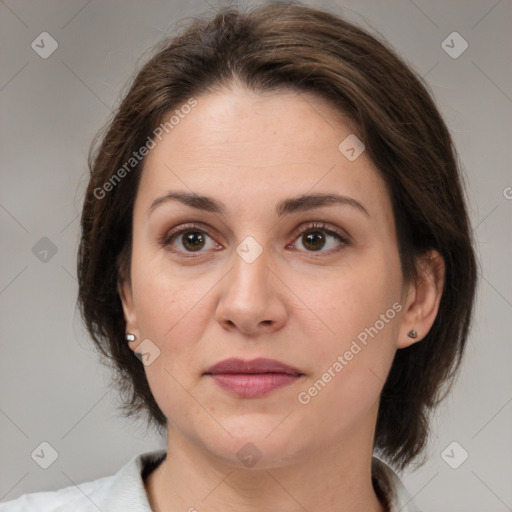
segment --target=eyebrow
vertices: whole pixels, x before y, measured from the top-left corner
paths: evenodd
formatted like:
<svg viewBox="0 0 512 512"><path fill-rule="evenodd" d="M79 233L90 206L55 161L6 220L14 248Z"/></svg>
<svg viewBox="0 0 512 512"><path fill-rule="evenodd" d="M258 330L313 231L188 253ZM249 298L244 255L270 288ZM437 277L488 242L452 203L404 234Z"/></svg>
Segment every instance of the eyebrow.
<svg viewBox="0 0 512 512"><path fill-rule="evenodd" d="M339 205L348 205L360 211L370 218L370 216L366 208L358 201L350 197L336 194L308 194L283 200L278 203L275 208L275 212L278 217L293 213L306 211L324 206ZM157 198L153 201L148 210L148 216L160 205L169 201L176 201L193 208L221 215L225 214L226 210L223 204L215 199L205 196L192 193L176 192L171 191L163 196Z"/></svg>

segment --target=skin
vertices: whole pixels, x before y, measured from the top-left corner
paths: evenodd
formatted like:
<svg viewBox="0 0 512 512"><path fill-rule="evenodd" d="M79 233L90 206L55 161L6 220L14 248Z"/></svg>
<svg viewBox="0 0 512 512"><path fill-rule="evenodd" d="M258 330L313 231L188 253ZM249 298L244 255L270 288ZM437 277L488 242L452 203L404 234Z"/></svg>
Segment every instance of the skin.
<svg viewBox="0 0 512 512"><path fill-rule="evenodd" d="M168 419L167 459L144 482L150 503L155 511L193 510L218 512L276 510L283 512L323 510L328 512L385 511L372 488L370 468L379 397L396 351L422 339L433 324L439 304L444 276L443 260L434 250L420 262L420 279L413 283L403 281L390 198L379 173L364 151L355 161L349 161L337 147L352 131L348 122L333 114L332 106L316 95L285 91L257 94L238 87L197 97L198 105L148 153L134 208L133 247L130 276L119 284L127 330L137 336L130 346L135 352L141 340L149 339L161 352L145 370L154 397ZM239 398L229 393L203 374L210 366L229 357L277 359L301 370L304 377L261 398ZM397 302L402 308L307 405L298 402L298 394L309 389L365 329L371 326ZM368 213L348 204L330 205L277 217L274 208L280 200L311 193L337 193L359 201ZM162 202L149 213L151 203L171 190L209 196L224 204L225 214L205 212L172 200ZM197 252L179 234L166 247L159 242L169 230L192 222L199 225L204 241ZM338 231L350 241L346 245L324 231L312 244L303 233L317 220ZM251 235L263 252L250 264L236 252L238 244ZM252 467L245 466L236 454L248 442L256 446L262 458ZM413 328L419 333L416 341L406 335Z"/></svg>

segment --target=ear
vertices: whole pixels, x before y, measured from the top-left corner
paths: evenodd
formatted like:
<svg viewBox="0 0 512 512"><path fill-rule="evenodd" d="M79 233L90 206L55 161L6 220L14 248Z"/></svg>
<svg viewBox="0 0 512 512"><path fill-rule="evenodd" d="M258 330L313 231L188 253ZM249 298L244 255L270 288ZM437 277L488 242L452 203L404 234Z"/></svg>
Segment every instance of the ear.
<svg viewBox="0 0 512 512"><path fill-rule="evenodd" d="M124 317L126 325L126 333L130 333L135 335L136 339L133 343L137 345L139 344L134 342L140 340L137 320L134 305L132 289L130 280L127 278L119 278L118 283L118 291L122 304Z"/></svg>
<svg viewBox="0 0 512 512"><path fill-rule="evenodd" d="M418 271L418 277L415 282L409 284L405 291L406 295L404 311L397 341L397 348L404 348L424 339L432 326L437 315L441 299L445 276L445 261L437 250L430 250L419 258L417 263ZM412 339L408 334L412 331L416 331L417 337Z"/></svg>

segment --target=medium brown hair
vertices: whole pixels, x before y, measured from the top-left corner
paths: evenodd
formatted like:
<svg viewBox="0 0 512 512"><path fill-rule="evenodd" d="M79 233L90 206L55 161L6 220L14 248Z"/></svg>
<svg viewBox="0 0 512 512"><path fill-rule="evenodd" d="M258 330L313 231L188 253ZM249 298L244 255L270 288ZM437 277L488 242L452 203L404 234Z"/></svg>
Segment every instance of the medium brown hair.
<svg viewBox="0 0 512 512"><path fill-rule="evenodd" d="M100 144L92 144L89 158L90 176L81 219L81 239L78 256L79 306L87 327L106 364L114 370L114 379L123 397L122 408L128 415L146 413L149 424L164 433L167 421L151 393L142 365L124 341L125 323L118 288L118 278L129 277L133 208L144 160L125 167L135 151L144 146L170 112L207 92L226 89L236 82L255 92L289 89L313 93L330 101L335 111L349 117L389 190L396 224L399 252L405 280L417 278L417 257L432 248L440 252L445 261L445 283L436 321L423 340L397 352L381 395L375 437L376 451L401 470L423 451L428 437L430 413L447 391L460 364L471 321L477 277L477 269L457 154L448 130L423 80L382 41L338 16L294 2L288 4L274 3L244 11L231 7L221 9L208 19L198 17L180 34L163 42L151 59L141 68L105 131L99 134Z"/></svg>

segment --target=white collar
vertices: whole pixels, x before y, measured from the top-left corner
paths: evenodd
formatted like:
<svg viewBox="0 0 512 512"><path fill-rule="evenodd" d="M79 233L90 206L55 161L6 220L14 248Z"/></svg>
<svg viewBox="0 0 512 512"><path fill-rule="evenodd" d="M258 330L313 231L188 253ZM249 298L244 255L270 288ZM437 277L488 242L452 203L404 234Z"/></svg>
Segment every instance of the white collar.
<svg viewBox="0 0 512 512"><path fill-rule="evenodd" d="M58 511L72 510L76 512L98 512L98 509L104 512L152 512L144 486L144 477L166 457L166 449L160 449L143 453L131 458L116 474L80 484L71 486L54 491L29 493L9 502L0 503L0 512L41 511L53 510ZM379 459L372 457L372 476L387 503L389 512L420 512L395 472L389 466Z"/></svg>
<svg viewBox="0 0 512 512"><path fill-rule="evenodd" d="M149 472L165 458L166 450L162 449L145 453L132 458L118 473L120 483L118 494L113 488L112 503L121 508L138 501L140 512L151 512L145 491L142 473L144 469ZM414 503L398 476L393 469L380 459L372 457L372 475L383 494L390 512L421 512ZM133 490L133 501L126 502L126 487ZM125 485L121 484L125 480Z"/></svg>

